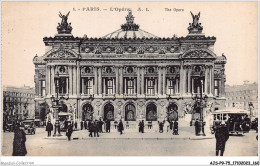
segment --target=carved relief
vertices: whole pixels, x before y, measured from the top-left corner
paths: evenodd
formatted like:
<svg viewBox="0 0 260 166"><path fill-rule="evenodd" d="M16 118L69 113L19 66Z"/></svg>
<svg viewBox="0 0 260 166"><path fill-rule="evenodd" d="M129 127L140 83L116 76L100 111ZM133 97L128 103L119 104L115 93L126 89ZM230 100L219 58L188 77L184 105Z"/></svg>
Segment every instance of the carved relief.
<svg viewBox="0 0 260 166"><path fill-rule="evenodd" d="M210 51L205 49L192 49L194 50L190 50L184 53L182 57L183 58L212 58L215 57L211 54L215 54Z"/></svg>
<svg viewBox="0 0 260 166"><path fill-rule="evenodd" d="M93 67L87 66L83 67L81 67L81 74L84 74L82 75L87 74L93 73Z"/></svg>
<svg viewBox="0 0 260 166"><path fill-rule="evenodd" d="M131 53L135 52L136 50L136 48L131 46L127 47L125 49L126 52Z"/></svg>
<svg viewBox="0 0 260 166"><path fill-rule="evenodd" d="M61 49L55 50L51 50L51 51L46 54L48 54L47 57L50 58L58 58L63 59L72 58L76 58L78 57L74 54L77 54L73 51L68 49L59 48Z"/></svg>
<svg viewBox="0 0 260 166"><path fill-rule="evenodd" d="M66 66L56 66L55 71L55 73L64 74L68 74L68 67Z"/></svg>

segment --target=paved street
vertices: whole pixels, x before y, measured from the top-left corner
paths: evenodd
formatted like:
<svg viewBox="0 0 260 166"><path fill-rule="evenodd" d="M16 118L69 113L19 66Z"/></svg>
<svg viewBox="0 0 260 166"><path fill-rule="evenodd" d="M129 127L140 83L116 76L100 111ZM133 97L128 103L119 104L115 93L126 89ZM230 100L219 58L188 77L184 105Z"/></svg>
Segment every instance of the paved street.
<svg viewBox="0 0 260 166"><path fill-rule="evenodd" d="M214 135L209 134L205 137L198 137L194 136L194 127L180 127L180 135L175 136L170 133L159 133L155 131L147 131L142 134L130 129L126 131L123 135L119 135L119 133L114 130L110 133L101 133L99 138L89 138L87 130L77 131L73 132L72 138L74 138L71 142L67 141L65 136L57 137L46 137L47 134L44 128L37 128L37 132L36 135L27 135L27 140L26 144L28 153L27 156L107 156L134 156L138 155L145 156L215 156L215 140ZM230 136L226 146L225 156L257 156L257 143L255 130L242 136ZM3 134L3 154L8 156L12 154L13 133L7 132ZM64 131L62 134L65 135Z"/></svg>

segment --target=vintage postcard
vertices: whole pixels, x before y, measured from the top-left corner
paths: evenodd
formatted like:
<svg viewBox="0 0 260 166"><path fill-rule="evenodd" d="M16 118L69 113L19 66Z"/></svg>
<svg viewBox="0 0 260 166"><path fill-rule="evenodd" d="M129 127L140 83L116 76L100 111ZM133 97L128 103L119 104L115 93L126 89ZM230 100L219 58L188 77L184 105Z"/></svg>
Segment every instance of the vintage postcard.
<svg viewBox="0 0 260 166"><path fill-rule="evenodd" d="M2 91L1 156L258 156L258 11L258 2L252 2L2 2L2 13L1 25L2 29L1 64Z"/></svg>

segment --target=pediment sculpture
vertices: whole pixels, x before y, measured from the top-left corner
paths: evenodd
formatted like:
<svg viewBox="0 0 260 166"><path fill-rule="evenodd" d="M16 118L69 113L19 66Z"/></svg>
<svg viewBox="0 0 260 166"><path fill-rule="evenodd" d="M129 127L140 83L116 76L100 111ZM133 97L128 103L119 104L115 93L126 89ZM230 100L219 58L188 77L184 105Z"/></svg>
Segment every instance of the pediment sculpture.
<svg viewBox="0 0 260 166"><path fill-rule="evenodd" d="M78 58L77 54L73 51L68 49L59 49L55 50L52 50L46 53L47 56L45 57L50 58L56 58L63 59Z"/></svg>
<svg viewBox="0 0 260 166"><path fill-rule="evenodd" d="M216 56L212 51L204 49L192 49L194 50L189 50L183 54L182 58L215 58Z"/></svg>

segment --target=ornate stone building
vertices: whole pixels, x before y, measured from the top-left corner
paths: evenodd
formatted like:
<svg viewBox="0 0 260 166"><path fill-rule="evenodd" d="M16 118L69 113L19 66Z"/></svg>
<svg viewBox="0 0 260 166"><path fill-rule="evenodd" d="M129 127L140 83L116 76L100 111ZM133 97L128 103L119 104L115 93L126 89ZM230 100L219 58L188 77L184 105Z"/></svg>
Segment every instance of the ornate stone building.
<svg viewBox="0 0 260 166"><path fill-rule="evenodd" d="M3 89L3 111L4 119L8 121L11 121L12 119L16 119L16 118L21 120L25 118L34 118L35 116L35 104L34 100L35 96L35 89L31 87L26 86L22 87L18 87L4 86Z"/></svg>
<svg viewBox="0 0 260 166"><path fill-rule="evenodd" d="M226 103L226 107L233 107L241 109L249 110L252 109L252 115L257 117L258 115L258 84L256 83L249 83L248 81L244 81L244 84L242 85L235 85L231 86L227 85L225 88L226 94L226 99L227 99ZM250 103L254 104L252 108L250 108Z"/></svg>
<svg viewBox="0 0 260 166"><path fill-rule="evenodd" d="M217 56L214 52L214 44L216 41L216 37L207 37L202 32L203 28L199 22L199 15L193 16L193 21L188 28L189 34L185 37L160 38L141 29L140 26L134 23L134 17L130 11L126 18L126 23L121 25L120 29L101 38L75 37L71 34L72 28L70 23L67 24L68 14L61 17L62 19L57 28L58 34L53 37L43 37L47 52L43 55L34 57L33 61L35 66L36 110L37 114L46 114L48 109L52 107L51 96L55 95L56 89L55 85L59 83L58 94L63 96L63 107L62 111L75 110L75 117L79 120L89 120L93 112L94 118L104 117L104 119L117 120L121 118L128 121L135 121L142 119L149 121L155 121L169 117L172 119L176 119L184 117L187 103L193 103L192 96L200 92L199 79L201 73L203 78L202 83L203 95L207 94L211 103L214 108L221 108L225 107L225 72L226 56Z"/></svg>

